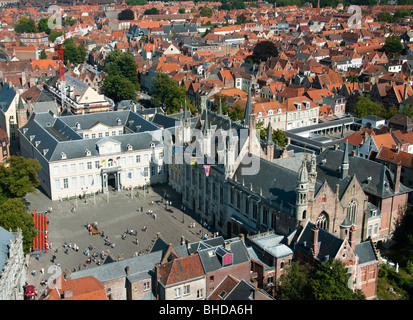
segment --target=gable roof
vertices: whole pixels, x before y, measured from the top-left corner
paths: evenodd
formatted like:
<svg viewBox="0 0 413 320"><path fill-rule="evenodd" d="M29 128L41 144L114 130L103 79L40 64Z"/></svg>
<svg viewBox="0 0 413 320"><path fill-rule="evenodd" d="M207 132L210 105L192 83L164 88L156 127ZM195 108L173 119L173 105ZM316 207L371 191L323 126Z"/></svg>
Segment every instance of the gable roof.
<svg viewBox="0 0 413 320"><path fill-rule="evenodd" d="M176 258L169 262L160 266L160 276L159 281L165 286L174 285L174 284L199 278L205 275L198 253L184 257L180 257Z"/></svg>

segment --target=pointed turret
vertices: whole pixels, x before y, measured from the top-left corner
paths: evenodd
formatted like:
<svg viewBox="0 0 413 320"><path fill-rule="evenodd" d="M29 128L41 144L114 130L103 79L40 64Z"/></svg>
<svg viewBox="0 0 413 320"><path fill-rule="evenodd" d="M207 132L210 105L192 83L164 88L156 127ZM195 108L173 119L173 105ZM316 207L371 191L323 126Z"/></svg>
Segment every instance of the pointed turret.
<svg viewBox="0 0 413 320"><path fill-rule="evenodd" d="M272 129L271 122L270 120L268 125L267 132L267 137L266 141L267 145L275 144L274 143L272 136L273 131Z"/></svg>
<svg viewBox="0 0 413 320"><path fill-rule="evenodd" d="M341 174L340 178L343 179L347 177L349 168L349 157L348 155L349 151L348 140L347 138L346 143L345 149L344 151L343 160L341 166Z"/></svg>
<svg viewBox="0 0 413 320"><path fill-rule="evenodd" d="M296 198L296 219L302 223L307 219L308 200L309 192L309 179L307 167L307 160L303 159L302 165L298 173L297 179Z"/></svg>
<svg viewBox="0 0 413 320"><path fill-rule="evenodd" d="M245 126L249 126L250 122L250 114L252 113L251 96L251 86L249 86L248 89L248 94L246 107L245 109L243 122Z"/></svg>
<svg viewBox="0 0 413 320"><path fill-rule="evenodd" d="M223 112L222 108L221 97L219 99L219 107L218 114L221 116L223 116Z"/></svg>

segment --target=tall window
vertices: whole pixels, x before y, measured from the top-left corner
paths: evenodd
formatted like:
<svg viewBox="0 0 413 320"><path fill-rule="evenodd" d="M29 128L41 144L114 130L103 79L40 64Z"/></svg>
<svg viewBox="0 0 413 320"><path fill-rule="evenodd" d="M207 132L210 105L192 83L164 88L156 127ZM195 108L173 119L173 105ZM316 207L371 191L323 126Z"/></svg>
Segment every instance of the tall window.
<svg viewBox="0 0 413 320"><path fill-rule="evenodd" d="M319 216L316 221L316 225L321 229L328 230L328 218L326 213L324 212L322 212Z"/></svg>
<svg viewBox="0 0 413 320"><path fill-rule="evenodd" d="M262 222L264 225L268 225L268 209L265 207L263 207L263 213Z"/></svg>
<svg viewBox="0 0 413 320"><path fill-rule="evenodd" d="M347 211L347 217L348 219L351 223L355 223L356 221L356 217L357 205L355 201L353 200L348 204Z"/></svg>

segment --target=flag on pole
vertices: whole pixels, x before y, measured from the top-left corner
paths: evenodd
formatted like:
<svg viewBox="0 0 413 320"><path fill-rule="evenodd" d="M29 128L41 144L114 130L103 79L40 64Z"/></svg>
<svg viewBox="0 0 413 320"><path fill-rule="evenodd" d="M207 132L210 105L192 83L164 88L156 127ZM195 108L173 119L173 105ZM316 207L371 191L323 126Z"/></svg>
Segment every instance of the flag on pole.
<svg viewBox="0 0 413 320"><path fill-rule="evenodd" d="M204 168L206 177L208 177L210 172L211 165L204 165Z"/></svg>

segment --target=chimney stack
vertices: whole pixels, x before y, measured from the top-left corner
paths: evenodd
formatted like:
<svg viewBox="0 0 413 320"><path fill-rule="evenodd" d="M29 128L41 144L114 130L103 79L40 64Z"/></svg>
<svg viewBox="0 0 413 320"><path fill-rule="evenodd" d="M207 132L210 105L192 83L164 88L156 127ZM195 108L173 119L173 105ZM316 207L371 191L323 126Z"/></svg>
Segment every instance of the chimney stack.
<svg viewBox="0 0 413 320"><path fill-rule="evenodd" d="M318 237L319 235L319 229L317 225L314 225L312 228L312 243L313 257L315 257L318 255L319 249Z"/></svg>
<svg viewBox="0 0 413 320"><path fill-rule="evenodd" d="M130 274L130 268L131 267L127 266L125 268L126 275L129 276Z"/></svg>
<svg viewBox="0 0 413 320"><path fill-rule="evenodd" d="M393 178L395 179L394 184L394 193L399 193L400 189L400 185L401 167L402 167L401 162L398 162L397 164L395 177Z"/></svg>

